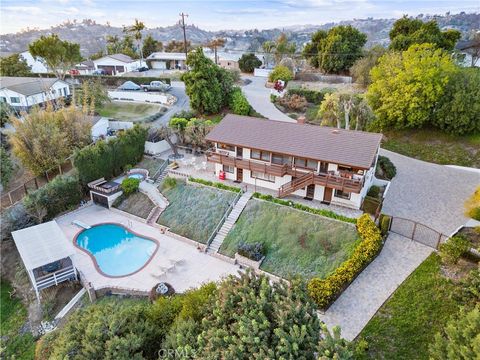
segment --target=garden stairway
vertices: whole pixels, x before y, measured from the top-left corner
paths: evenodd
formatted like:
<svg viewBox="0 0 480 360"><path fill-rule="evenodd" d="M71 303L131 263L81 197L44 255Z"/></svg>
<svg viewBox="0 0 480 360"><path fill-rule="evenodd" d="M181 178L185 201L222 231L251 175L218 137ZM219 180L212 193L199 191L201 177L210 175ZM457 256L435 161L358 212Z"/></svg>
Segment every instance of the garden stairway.
<svg viewBox="0 0 480 360"><path fill-rule="evenodd" d="M151 211L148 216L146 220L147 224L152 224L156 223L157 220L163 211L164 209L158 206L155 206Z"/></svg>
<svg viewBox="0 0 480 360"><path fill-rule="evenodd" d="M217 253L224 240L244 209L248 201L251 197L253 193L252 191L246 191L239 199L228 216L223 224L208 247L207 253Z"/></svg>

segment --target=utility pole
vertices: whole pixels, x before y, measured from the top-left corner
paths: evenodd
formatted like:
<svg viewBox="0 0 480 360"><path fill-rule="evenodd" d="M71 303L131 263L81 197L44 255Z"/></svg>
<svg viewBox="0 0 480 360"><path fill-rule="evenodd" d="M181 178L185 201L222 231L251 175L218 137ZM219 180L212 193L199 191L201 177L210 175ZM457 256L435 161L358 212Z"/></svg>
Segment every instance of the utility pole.
<svg viewBox="0 0 480 360"><path fill-rule="evenodd" d="M183 12L178 15L182 17L181 24L183 30L184 44L184 49L186 57L187 57L188 53L187 44L186 34L185 17L188 17L188 14L184 14Z"/></svg>

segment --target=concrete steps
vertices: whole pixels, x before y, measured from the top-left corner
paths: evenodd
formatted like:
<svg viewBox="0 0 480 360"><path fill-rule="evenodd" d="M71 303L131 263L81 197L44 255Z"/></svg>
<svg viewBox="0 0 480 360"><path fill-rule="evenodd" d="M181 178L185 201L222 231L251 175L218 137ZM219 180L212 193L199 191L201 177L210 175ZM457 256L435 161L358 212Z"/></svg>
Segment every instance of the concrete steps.
<svg viewBox="0 0 480 360"><path fill-rule="evenodd" d="M164 209L158 206L155 206L151 211L146 220L147 222L147 224L151 224L156 223L160 215L163 211Z"/></svg>
<svg viewBox="0 0 480 360"><path fill-rule="evenodd" d="M248 201L252 197L253 192L247 190L240 198L235 205L222 226L209 246L206 253L217 253L224 240L241 214L245 207Z"/></svg>

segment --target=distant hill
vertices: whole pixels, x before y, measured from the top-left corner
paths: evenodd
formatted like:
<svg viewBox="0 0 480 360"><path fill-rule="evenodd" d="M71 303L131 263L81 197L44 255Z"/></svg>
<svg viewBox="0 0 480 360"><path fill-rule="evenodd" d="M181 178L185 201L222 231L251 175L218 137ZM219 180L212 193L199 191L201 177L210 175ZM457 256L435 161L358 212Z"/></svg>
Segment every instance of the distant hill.
<svg viewBox="0 0 480 360"><path fill-rule="evenodd" d="M290 40L295 42L298 48L302 48L305 43L309 41L312 33L319 29L328 29L337 25L352 25L368 35L367 47L375 44L388 45L389 41L388 34L396 19L368 19L357 19L320 25L306 25L290 26L283 29L253 30L233 30L211 31L203 30L193 25L187 27L187 38L194 44L204 44L210 39L216 37L223 37L227 39L226 50L253 51L258 50L264 41L276 39L282 31L286 32ZM81 54L86 57L105 48L106 35L114 35L123 36L122 28L111 26L107 24L100 24L88 19L81 22L71 21L44 30L30 29L14 34L0 35L0 52L19 52L27 49L29 43L46 34L55 33L62 39L81 44ZM416 17L426 22L435 19L441 28L453 28L461 31L464 39L468 38L471 33L480 30L480 14L474 13L462 13L456 14L434 15L434 16L422 14ZM183 33L179 23L171 26L146 29L143 34L150 34L155 38L165 43L172 40L183 40Z"/></svg>

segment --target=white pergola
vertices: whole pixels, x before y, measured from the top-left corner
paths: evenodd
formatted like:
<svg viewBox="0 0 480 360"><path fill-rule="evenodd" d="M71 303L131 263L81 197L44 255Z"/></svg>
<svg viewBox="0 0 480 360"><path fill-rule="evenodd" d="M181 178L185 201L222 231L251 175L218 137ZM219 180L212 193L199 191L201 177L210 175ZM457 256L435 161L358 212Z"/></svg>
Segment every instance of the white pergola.
<svg viewBox="0 0 480 360"><path fill-rule="evenodd" d="M61 229L55 221L51 221L12 232L12 236L36 293L37 299L40 300L39 291L43 289L74 278L77 279L77 273L72 261L72 256L75 252L72 244L69 242Z"/></svg>

